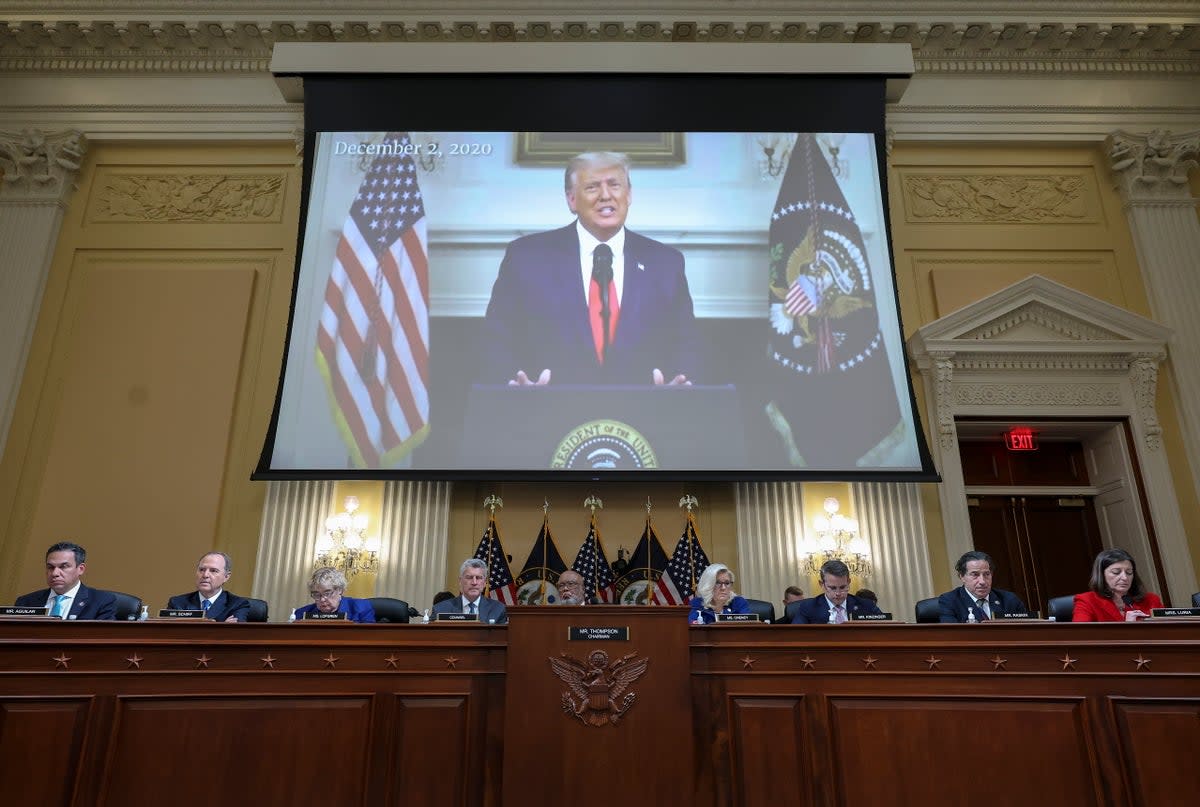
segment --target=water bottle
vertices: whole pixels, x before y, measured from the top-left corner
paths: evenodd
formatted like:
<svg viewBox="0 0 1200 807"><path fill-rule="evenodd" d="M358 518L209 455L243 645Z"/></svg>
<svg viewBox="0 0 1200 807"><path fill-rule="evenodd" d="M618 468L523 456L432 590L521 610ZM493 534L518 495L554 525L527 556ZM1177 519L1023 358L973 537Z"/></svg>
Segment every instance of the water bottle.
<svg viewBox="0 0 1200 807"><path fill-rule="evenodd" d="M137 618L137 621L147 621L149 617L148 606L142 604L141 611ZM132 614L128 619L133 619Z"/></svg>
<svg viewBox="0 0 1200 807"><path fill-rule="evenodd" d="M288 623L293 623L297 620L295 609L293 609L289 612Z"/></svg>
<svg viewBox="0 0 1200 807"><path fill-rule="evenodd" d="M427 624L431 622L431 613L430 609L426 608L423 613L422 620L423 623Z"/></svg>
<svg viewBox="0 0 1200 807"><path fill-rule="evenodd" d="M967 622L970 624L976 624L977 620L973 609L968 609L968 618Z"/></svg>

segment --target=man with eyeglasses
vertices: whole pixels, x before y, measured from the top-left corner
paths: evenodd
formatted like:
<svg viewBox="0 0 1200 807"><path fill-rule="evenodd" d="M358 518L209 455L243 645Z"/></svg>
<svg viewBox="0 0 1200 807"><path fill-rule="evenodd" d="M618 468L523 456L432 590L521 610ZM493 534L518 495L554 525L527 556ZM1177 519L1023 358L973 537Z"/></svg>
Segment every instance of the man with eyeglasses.
<svg viewBox="0 0 1200 807"><path fill-rule="evenodd" d="M506 624L508 620L507 611L503 603L483 595L488 575L488 568L485 562L477 558L469 558L460 565L459 585L460 595L435 604L432 611L435 616L439 613L476 615L482 624Z"/></svg>
<svg viewBox="0 0 1200 807"><path fill-rule="evenodd" d="M880 614L880 610L875 603L849 594L850 580L850 573L846 563L838 560L829 560L823 564L820 570L820 586L823 594L802 601L795 609L791 624L842 624L850 621L853 616Z"/></svg>
<svg viewBox="0 0 1200 807"><path fill-rule="evenodd" d="M294 615L296 620L303 620L306 614L318 613L322 614L345 613L347 620L362 623L372 623L376 622L373 607L368 600L343 596L348 581L343 573L331 567L322 567L313 572L309 582L309 595L314 600L312 604L296 609Z"/></svg>

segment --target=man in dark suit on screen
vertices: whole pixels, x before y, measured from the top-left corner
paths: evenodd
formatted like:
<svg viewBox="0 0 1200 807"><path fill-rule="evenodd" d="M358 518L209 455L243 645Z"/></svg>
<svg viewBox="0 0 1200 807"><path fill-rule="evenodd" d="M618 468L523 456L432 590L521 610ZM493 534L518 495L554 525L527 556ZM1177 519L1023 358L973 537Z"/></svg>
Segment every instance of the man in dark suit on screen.
<svg viewBox="0 0 1200 807"><path fill-rule="evenodd" d="M222 622L245 622L251 608L249 600L224 590L224 586L231 576L231 561L228 555L218 552L205 554L199 561L196 571L197 590L188 594L183 594L171 597L167 605L168 609L191 610L203 610L206 619Z"/></svg>
<svg viewBox="0 0 1200 807"><path fill-rule="evenodd" d="M963 585L939 596L940 623L963 623L971 621L982 621L1028 611L1025 605L1014 593L992 587L994 564L990 555L981 551L971 551L964 554L955 565Z"/></svg>
<svg viewBox="0 0 1200 807"><path fill-rule="evenodd" d="M612 152L588 152L570 160L564 182L567 205L578 220L560 229L525 236L509 243L492 291L483 327L484 381L517 385L574 384L691 384L699 356L692 302L680 251L624 228L632 198L628 157Z"/></svg>
<svg viewBox="0 0 1200 807"><path fill-rule="evenodd" d="M112 593L87 587L81 581L86 568L86 549L72 542L58 542L47 550L45 560L46 576L48 588L17 597L15 605L25 607L48 607L50 616L65 620L114 620L116 616L116 600Z"/></svg>
<svg viewBox="0 0 1200 807"><path fill-rule="evenodd" d="M881 614L877 605L869 600L859 598L849 594L850 578L849 569L845 563L839 560L828 560L820 568L820 582L822 594L802 601L794 608L792 624L841 624L849 621L853 615Z"/></svg>
<svg viewBox="0 0 1200 807"><path fill-rule="evenodd" d="M496 600L483 596L488 576L488 565L477 558L469 558L461 564L459 581L460 595L434 604L432 610L435 620L437 614L463 613L477 615L480 622L486 624L507 624L508 618L504 604Z"/></svg>

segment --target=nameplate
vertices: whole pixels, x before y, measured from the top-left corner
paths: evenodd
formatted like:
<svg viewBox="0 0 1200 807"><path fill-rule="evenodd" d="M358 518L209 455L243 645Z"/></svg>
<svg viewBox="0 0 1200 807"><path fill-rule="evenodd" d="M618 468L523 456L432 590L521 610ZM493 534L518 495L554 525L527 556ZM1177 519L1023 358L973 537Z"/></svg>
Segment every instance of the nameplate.
<svg viewBox="0 0 1200 807"><path fill-rule="evenodd" d="M1200 608L1195 607L1185 608L1179 608L1165 607L1163 608L1153 608L1151 612L1153 617L1200 617Z"/></svg>
<svg viewBox="0 0 1200 807"><path fill-rule="evenodd" d="M1041 614L1037 611L1031 612L1019 612L997 613L992 616L996 620L1040 620Z"/></svg>
<svg viewBox="0 0 1200 807"><path fill-rule="evenodd" d="M303 620L308 621L314 620L319 621L346 621L348 615L344 612L338 612L324 613L315 611L313 612L306 612L303 616Z"/></svg>
<svg viewBox="0 0 1200 807"><path fill-rule="evenodd" d="M50 607L14 606L4 606L0 607L0 616L9 617L45 617L49 616Z"/></svg>
<svg viewBox="0 0 1200 807"><path fill-rule="evenodd" d="M890 612L885 612L874 614L860 614L853 611L850 615L850 621L893 621L893 614Z"/></svg>
<svg viewBox="0 0 1200 807"><path fill-rule="evenodd" d="M443 613L436 614L438 622L479 622L479 614L455 613Z"/></svg>
<svg viewBox="0 0 1200 807"><path fill-rule="evenodd" d="M605 640L620 641L629 641L629 630L628 626L620 627L590 627L568 626L568 641L601 641Z"/></svg>
<svg viewBox="0 0 1200 807"><path fill-rule="evenodd" d="M760 621L758 614L739 614L733 613L729 614L721 613L715 615L715 621L720 622L756 622Z"/></svg>
<svg viewBox="0 0 1200 807"><path fill-rule="evenodd" d="M204 611L201 609L175 609L165 608L158 611L158 618L181 619L204 619Z"/></svg>

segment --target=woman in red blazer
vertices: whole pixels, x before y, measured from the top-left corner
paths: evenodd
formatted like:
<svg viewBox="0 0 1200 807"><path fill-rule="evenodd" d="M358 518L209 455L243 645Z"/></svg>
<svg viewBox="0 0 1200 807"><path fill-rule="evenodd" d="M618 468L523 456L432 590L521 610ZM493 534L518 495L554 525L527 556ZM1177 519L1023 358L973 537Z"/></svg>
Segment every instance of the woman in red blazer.
<svg viewBox="0 0 1200 807"><path fill-rule="evenodd" d="M1157 595L1146 591L1137 573L1134 561L1130 554L1123 549L1113 548L1101 552L1094 561L1090 585L1090 591L1075 595L1072 622L1108 622L1135 621L1149 617L1153 608L1162 608L1163 604Z"/></svg>

